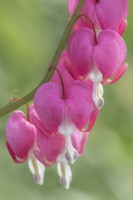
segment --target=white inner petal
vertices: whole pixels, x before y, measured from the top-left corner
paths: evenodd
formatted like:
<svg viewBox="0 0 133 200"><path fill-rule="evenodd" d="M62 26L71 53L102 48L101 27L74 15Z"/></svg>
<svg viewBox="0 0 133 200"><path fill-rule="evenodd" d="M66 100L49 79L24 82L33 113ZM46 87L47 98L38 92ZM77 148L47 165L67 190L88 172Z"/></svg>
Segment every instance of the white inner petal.
<svg viewBox="0 0 133 200"><path fill-rule="evenodd" d="M93 90L93 95L92 96L95 103L95 104L99 109L103 107L104 103L103 94L103 87L101 83L97 84L98 83L94 83Z"/></svg>
<svg viewBox="0 0 133 200"><path fill-rule="evenodd" d="M71 137L69 136L67 136L66 139L66 152L65 156L67 160L73 164L74 164L74 163L78 156L78 152L76 150L73 146L71 141Z"/></svg>
<svg viewBox="0 0 133 200"><path fill-rule="evenodd" d="M30 156L30 157L28 161L28 166L30 170L33 175L33 178L36 183L40 185L42 185L44 181L45 168L43 164L39 162L33 154L31 155Z"/></svg>
<svg viewBox="0 0 133 200"><path fill-rule="evenodd" d="M60 153L62 154L59 154L58 158L57 156L57 162L62 162L63 163L67 162L67 159L65 157L66 152L66 148L64 148L64 150Z"/></svg>
<svg viewBox="0 0 133 200"><path fill-rule="evenodd" d="M63 136L68 136L72 135L75 130L77 129L75 125L71 122L68 122L67 118L66 121L65 119L61 125L60 125L58 130L60 134L65 135Z"/></svg>
<svg viewBox="0 0 133 200"><path fill-rule="evenodd" d="M101 83L102 79L103 81L103 76L101 72L99 71L97 67L93 67L95 68L88 74L88 78L93 82Z"/></svg>
<svg viewBox="0 0 133 200"><path fill-rule="evenodd" d="M100 109L102 108L104 104L103 93L103 87L101 83L103 79L102 73L96 68L95 68L89 73L88 77L93 83L94 84L93 87L93 92L92 96L95 104L97 108L98 107Z"/></svg>
<svg viewBox="0 0 133 200"><path fill-rule="evenodd" d="M59 162L57 165L57 171L60 178L60 183L65 189L69 189L70 188L70 184L72 180L72 173L70 168L68 164L66 163L68 162L63 163Z"/></svg>

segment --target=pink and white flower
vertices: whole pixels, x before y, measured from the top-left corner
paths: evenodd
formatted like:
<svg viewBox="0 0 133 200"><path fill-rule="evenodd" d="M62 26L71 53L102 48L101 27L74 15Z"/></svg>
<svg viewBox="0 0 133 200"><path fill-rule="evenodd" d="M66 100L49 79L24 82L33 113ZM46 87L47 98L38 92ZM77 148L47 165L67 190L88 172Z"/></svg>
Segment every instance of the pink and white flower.
<svg viewBox="0 0 133 200"><path fill-rule="evenodd" d="M89 17L92 21L95 27L98 32L102 30L109 29L116 31L121 34L123 34L124 31L127 23L126 18L128 14L128 0L85 0L85 3L81 12L83 14ZM77 6L78 2L78 0L68 0L68 9L71 16L72 16ZM83 26L87 26L90 27L90 25L88 21L84 18L83 18L80 23L79 25L83 27Z"/></svg>
<svg viewBox="0 0 133 200"><path fill-rule="evenodd" d="M14 111L16 112L12 113L8 120L6 127L6 142L8 150L12 158L15 163L22 163L28 161L29 168L32 174L33 174L33 178L37 184L41 185L43 184L44 174L45 169L43 165L37 160L33 153L33 151L36 147L36 128L29 120L22 111ZM30 109L28 111L28 116L32 115L33 109L31 106Z"/></svg>
<svg viewBox="0 0 133 200"><path fill-rule="evenodd" d="M120 35L114 31L108 29L100 32L100 33L97 38L97 41L95 40L93 31L91 29L84 27L82 27L72 33L72 34L68 41L67 47L68 57L66 63L66 64L70 71L72 67L72 73L77 75L83 79L87 79L88 78L94 83L93 90L93 99L95 103L95 105L99 107L100 108L103 103L101 102L103 93L103 88L102 84L107 82L108 84L111 77L115 75L115 80L112 81L114 82L120 78L126 70L127 69L127 65L123 65L123 63L126 57L126 46L124 41Z"/></svg>

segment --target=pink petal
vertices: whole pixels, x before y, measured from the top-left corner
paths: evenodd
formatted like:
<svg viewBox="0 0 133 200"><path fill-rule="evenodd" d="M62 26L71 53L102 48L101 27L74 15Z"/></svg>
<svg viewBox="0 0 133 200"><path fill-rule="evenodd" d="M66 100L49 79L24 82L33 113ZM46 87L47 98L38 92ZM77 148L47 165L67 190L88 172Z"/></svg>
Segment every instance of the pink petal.
<svg viewBox="0 0 133 200"><path fill-rule="evenodd" d="M125 20L128 14L128 0L99 0L99 3L96 4L96 15L101 25L102 29L111 29L116 31L117 30L119 25L120 25L121 21Z"/></svg>
<svg viewBox="0 0 133 200"><path fill-rule="evenodd" d="M72 16L78 4L78 0L68 0L68 9L71 16Z"/></svg>
<svg viewBox="0 0 133 200"><path fill-rule="evenodd" d="M34 105L37 113L45 128L49 130L51 132L57 132L58 128L61 123L63 118L65 115L65 109L64 102L62 98L62 91L61 86L56 83L47 83L40 86L35 95L34 101Z"/></svg>
<svg viewBox="0 0 133 200"><path fill-rule="evenodd" d="M20 164L26 161L27 157L23 158L24 159L17 158L17 157L14 153L9 144L6 142L6 146L8 150L8 151L11 156L13 160L16 164Z"/></svg>
<svg viewBox="0 0 133 200"><path fill-rule="evenodd" d="M94 18L95 10L95 6L96 6L94 2L94 0L85 0L84 6L83 7L81 11L81 13L88 15L93 22L95 22L95 16ZM73 15L78 3L78 0L68 0L68 9L71 16Z"/></svg>
<svg viewBox="0 0 133 200"><path fill-rule="evenodd" d="M109 84L113 84L117 82L124 74L128 68L128 64L126 64L124 65L119 68L118 69L113 79L112 80L108 79L105 83Z"/></svg>
<svg viewBox="0 0 133 200"><path fill-rule="evenodd" d="M86 14L85 16L81 16L77 21L75 24L73 29L74 31L82 27L86 27L92 29L92 24L91 24L89 19L88 18Z"/></svg>
<svg viewBox="0 0 133 200"><path fill-rule="evenodd" d="M37 140L38 148L39 148L41 153L47 160L51 162L55 162L57 158L62 151L65 147L65 140L64 136L63 136L59 134L58 134L54 137L48 137L43 134L39 131L37 133Z"/></svg>
<svg viewBox="0 0 133 200"><path fill-rule="evenodd" d="M68 86L64 88L65 90L65 96L63 99L61 90L60 85L59 85L55 83L47 83L41 86L37 91L35 95L34 104L35 104L35 108L44 126L51 132L57 132L61 124L67 121L76 126L80 128L83 128L89 119L91 113L94 105L94 103L92 99L92 91L88 85L88 84L82 81L72 81Z"/></svg>
<svg viewBox="0 0 133 200"><path fill-rule="evenodd" d="M90 132L94 125L99 113L99 110L96 106L95 108L91 114L88 126L86 129L82 129L81 132Z"/></svg>
<svg viewBox="0 0 133 200"><path fill-rule="evenodd" d="M110 29L116 31L117 31L121 21L125 20L128 14L128 0L100 0L97 2L93 0L85 0L85 3L81 12L82 13L89 16L93 23L98 29L100 24L100 28L104 30L105 29ZM78 3L78 0L68 0L68 9L71 16L74 12ZM84 23L86 24L85 20Z"/></svg>
<svg viewBox="0 0 133 200"><path fill-rule="evenodd" d="M29 108L29 119L30 123L34 124L34 126L38 129L44 134L47 136L52 137L53 137L57 134L52 132L51 132L47 130L39 118L34 107L34 104L32 104Z"/></svg>
<svg viewBox="0 0 133 200"><path fill-rule="evenodd" d="M18 156L21 160L22 159L26 157L27 157L28 153L32 147L34 143L36 130L35 129L34 125L30 124L27 120L23 112L19 111L17 111L13 113L12 114L8 120L6 127L6 138L8 145L12 151L17 158Z"/></svg>
<svg viewBox="0 0 133 200"><path fill-rule="evenodd" d="M69 57L65 58L65 66L66 68L74 79L77 80L82 80L83 78L83 77L79 75L75 69L73 67L71 63L69 58L67 58Z"/></svg>
<svg viewBox="0 0 133 200"><path fill-rule="evenodd" d="M36 150L32 151L34 152L34 154L39 161L46 167L50 167L54 164L56 163L54 162L50 162L46 160L43 156L40 151Z"/></svg>
<svg viewBox="0 0 133 200"><path fill-rule="evenodd" d="M121 36L117 33L113 31L109 30L105 30L100 33L98 39L98 43L94 50L94 58L96 65L99 69L103 75L104 78L108 78L115 74L119 67L120 66L122 65L126 57L126 45L124 41Z"/></svg>
<svg viewBox="0 0 133 200"><path fill-rule="evenodd" d="M77 73L82 76L83 76L87 75L90 70L92 70L94 64L93 63L93 51L95 43L94 38L93 32L88 28L79 28L78 30L73 32L68 41L67 48L68 54L68 58L69 58L74 70Z"/></svg>
<svg viewBox="0 0 133 200"><path fill-rule="evenodd" d="M37 129L38 127L38 131L39 130L45 135L49 137L53 137L58 133L54 132L56 133L52 132L51 132L45 128L45 127L38 117L33 117L33 122L36 127Z"/></svg>
<svg viewBox="0 0 133 200"><path fill-rule="evenodd" d="M70 121L74 123L77 127L77 128L82 129L88 121L90 117L90 115L93 109L94 105L94 103L92 97L92 85L88 85L86 82L80 81L73 81L71 85L69 85L69 87L66 92L68 98L66 100L67 110Z"/></svg>
<svg viewBox="0 0 133 200"><path fill-rule="evenodd" d="M118 28L118 32L120 35L124 35L122 34L124 33L127 26L127 20L125 20L121 22Z"/></svg>
<svg viewBox="0 0 133 200"><path fill-rule="evenodd" d="M28 107L29 121L30 123L34 124L33 120L34 116L35 118L39 118L34 107L34 104L32 104Z"/></svg>
<svg viewBox="0 0 133 200"><path fill-rule="evenodd" d="M74 79L65 66L65 59L67 59L67 52L65 51L63 51L58 64L57 67L57 68L59 71L63 80L64 85L66 85L70 83L70 82L74 80ZM61 82L58 72L55 70L54 74L51 79L51 82L55 82L56 83L61 84Z"/></svg>
<svg viewBox="0 0 133 200"><path fill-rule="evenodd" d="M87 142L88 137L88 133L87 132L85 133L79 131L75 131L72 135L71 138L73 147L77 150L78 154L78 156L81 156L83 154L86 142Z"/></svg>

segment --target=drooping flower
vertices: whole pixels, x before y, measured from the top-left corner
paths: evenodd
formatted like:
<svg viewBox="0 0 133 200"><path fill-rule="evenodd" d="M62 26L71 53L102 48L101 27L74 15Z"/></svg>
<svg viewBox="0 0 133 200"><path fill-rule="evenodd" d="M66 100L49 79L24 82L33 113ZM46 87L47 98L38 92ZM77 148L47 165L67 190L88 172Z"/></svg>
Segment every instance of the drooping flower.
<svg viewBox="0 0 133 200"><path fill-rule="evenodd" d="M37 134L37 138L38 150L34 150L34 153L35 155L42 164L46 167L50 167L55 164L57 164L57 171L60 178L60 183L65 189L69 189L72 178L72 173L70 168L67 162L68 162L67 157L66 159L65 155L67 151L66 148L66 144L65 137L62 135L58 133L52 137L47 134L45 128L43 131L41 127L42 133L38 128ZM44 134L46 133L46 135Z"/></svg>
<svg viewBox="0 0 133 200"><path fill-rule="evenodd" d="M71 136L77 129L81 130L85 128L84 127L88 122L90 119L90 123L88 123L93 125L97 115L92 116L95 109L94 107L94 103L92 97L92 85L82 81L76 80L78 81L73 81L68 85L64 88L64 95L63 97L63 92L61 87L62 86L56 83L47 83L42 85L37 91L35 95L34 102L35 108L38 115L43 125L45 130L49 130L46 134L46 135L55 133L59 133L65 136L67 149L66 156L69 161L73 163L77 157L77 153L73 147L72 144L71 140ZM39 121L36 119L36 123L40 127L42 127L42 125L39 125ZM90 127L87 131L92 128L92 126L88 126ZM44 132L43 129L42 132Z"/></svg>
<svg viewBox="0 0 133 200"><path fill-rule="evenodd" d="M12 113L9 119L8 120L6 127L6 142L8 150L12 158L15 163L22 163L28 161L29 167L33 175L33 179L34 179L36 183L42 185L44 176L44 172L45 168L44 167L35 157L33 153L33 150L36 146L36 128L29 120L22 111L17 111L13 113ZM30 116L32 112L32 106L29 110L28 116Z"/></svg>
<svg viewBox="0 0 133 200"><path fill-rule="evenodd" d="M44 166L49 167L57 163L57 171L60 178L60 183L64 188L69 189L72 178L72 173L67 161L70 161L71 163L75 163L74 162L77 158L83 154L84 148L87 141L88 135L88 133L81 133L80 131L76 131L72 134L71 138L71 142L70 140L72 146L71 147L69 142L69 144L67 143L66 145L66 138L62 135L59 133L51 137L47 134L45 136L45 128L43 132L41 132L38 128L37 134L37 138L38 150L34 150L34 153L38 159ZM68 147L70 151L72 147L75 151L77 153L75 158L73 158L73 162L68 153Z"/></svg>
<svg viewBox="0 0 133 200"><path fill-rule="evenodd" d="M101 82L105 83L110 81L108 81L110 77L115 76L115 78L114 82L122 76L125 71L127 67L127 65L123 65L126 55L126 46L124 41L120 35L114 31L108 29L100 32L98 36L97 41L95 40L93 31L88 28L84 27L82 27L72 33L71 37L69 39L67 46L68 57L66 63L69 70L72 68L73 73L82 77L82 79L86 79L88 77L94 84L93 95L93 99L95 102L96 106L100 107L98 97L97 99L97 94L100 93L100 100L103 93L103 88Z"/></svg>
<svg viewBox="0 0 133 200"><path fill-rule="evenodd" d="M16 163L23 162L27 159L29 151L31 150L34 144L36 131L34 125L30 124L27 120L26 117L22 111L17 111L13 113L12 114L8 120L6 127L6 137L7 145L11 151L10 152L13 159Z"/></svg>
<svg viewBox="0 0 133 200"><path fill-rule="evenodd" d="M126 46L124 40L115 32L108 29L101 32L98 36L97 41L97 45L95 42L93 33L90 29L86 28L81 28L79 29L73 33L69 39L67 47L68 52L68 56L71 62L73 67L78 74L84 77L85 76L94 69L95 65L101 72L103 77L103 79L107 79L113 75L115 74L118 69L123 63L125 59L126 55Z"/></svg>
<svg viewBox="0 0 133 200"><path fill-rule="evenodd" d="M126 27L126 18L128 14L128 0L89 0L85 0L85 3L81 12L83 14L88 16L92 21L99 33L100 30L110 29L116 31L121 34L123 33ZM78 0L68 0L68 7L70 15L72 15L74 12L78 3ZM79 25L82 26L90 26L89 21L84 18L83 17Z"/></svg>
<svg viewBox="0 0 133 200"><path fill-rule="evenodd" d="M88 85L88 84L82 81L72 81L68 86L65 87L64 96L63 95L62 89L60 85L55 83L47 83L42 85L37 91L35 95L34 101L35 109L40 119L46 128L47 129L52 132L59 132L64 135L71 135L75 129L82 129L86 124L89 120L90 115L94 108L94 105L92 97L92 91Z"/></svg>

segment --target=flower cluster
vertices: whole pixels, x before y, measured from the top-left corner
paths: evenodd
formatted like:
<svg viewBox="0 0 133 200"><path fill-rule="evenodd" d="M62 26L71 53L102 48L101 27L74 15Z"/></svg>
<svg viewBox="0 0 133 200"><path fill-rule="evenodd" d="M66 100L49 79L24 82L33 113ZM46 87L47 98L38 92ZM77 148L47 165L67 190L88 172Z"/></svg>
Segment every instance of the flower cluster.
<svg viewBox="0 0 133 200"><path fill-rule="evenodd" d="M6 127L6 134L7 148L15 163L22 163L28 160L29 167L35 181L37 183L41 185L43 183L45 168L57 164L57 169L61 184L64 188L69 189L72 178L72 173L68 163L74 163L78 157L82 155L87 141L88 135L94 124L100 110L104 104L103 93L104 84L111 84L116 82L123 75L127 68L127 64L124 64L126 56L126 45L121 35L125 32L127 22L126 19L128 12L128 4L127 0L85 0L85 3L81 12L80 17L74 26L66 46L66 50L62 52L59 62L53 76L49 82L40 86L36 92L33 104L27 108L27 116L21 111L17 111L11 114ZM74 12L78 3L78 0L68 0L68 8L71 16ZM50 66L49 70L55 69L51 66Z"/></svg>

